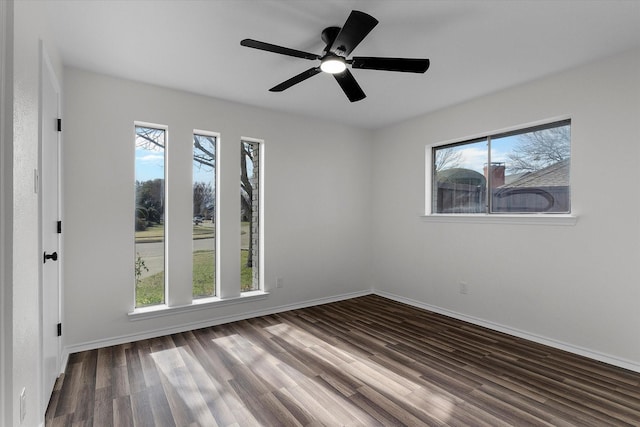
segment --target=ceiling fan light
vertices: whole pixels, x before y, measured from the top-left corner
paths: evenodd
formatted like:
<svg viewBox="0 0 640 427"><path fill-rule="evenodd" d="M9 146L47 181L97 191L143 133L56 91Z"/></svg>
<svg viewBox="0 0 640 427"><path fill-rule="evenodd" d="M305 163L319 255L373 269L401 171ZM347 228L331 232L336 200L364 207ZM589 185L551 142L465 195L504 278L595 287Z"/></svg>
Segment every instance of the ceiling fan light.
<svg viewBox="0 0 640 427"><path fill-rule="evenodd" d="M321 70L324 72L332 74L337 74L342 72L346 69L346 65L343 59L338 57L334 57L323 60L320 66Z"/></svg>

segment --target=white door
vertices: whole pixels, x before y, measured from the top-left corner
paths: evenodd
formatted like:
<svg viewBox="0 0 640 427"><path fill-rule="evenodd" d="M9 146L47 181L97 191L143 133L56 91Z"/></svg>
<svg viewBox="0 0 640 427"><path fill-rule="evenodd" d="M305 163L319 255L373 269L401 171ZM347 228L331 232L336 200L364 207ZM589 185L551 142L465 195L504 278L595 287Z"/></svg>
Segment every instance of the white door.
<svg viewBox="0 0 640 427"><path fill-rule="evenodd" d="M58 223L60 219L59 198L59 159L60 147L58 127L59 109L59 87L46 55L42 49L41 115L40 166L40 202L41 240L42 244L40 256L42 264L41 289L42 378L42 414L45 410L60 370L60 339L58 335L58 324L60 320L60 267L61 263L60 238L58 231Z"/></svg>

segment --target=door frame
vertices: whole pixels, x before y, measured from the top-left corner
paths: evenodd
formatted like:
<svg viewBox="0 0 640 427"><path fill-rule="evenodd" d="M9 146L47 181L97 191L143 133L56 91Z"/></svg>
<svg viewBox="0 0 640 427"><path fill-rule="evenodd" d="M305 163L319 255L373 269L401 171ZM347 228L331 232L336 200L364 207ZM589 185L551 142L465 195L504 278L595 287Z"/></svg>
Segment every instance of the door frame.
<svg viewBox="0 0 640 427"><path fill-rule="evenodd" d="M13 164L13 64L13 2L0 1L0 77L0 107L0 140L4 141L0 145L0 277L0 371L4 374L12 371L12 336L11 329L13 324L12 299L12 283L11 279L13 268L13 223L12 192L7 190L12 186ZM0 424L13 425L12 403L13 381L10 375L4 375L3 380L0 384Z"/></svg>
<svg viewBox="0 0 640 427"><path fill-rule="evenodd" d="M57 116L61 119L61 89L58 77L51 62L43 41L40 39L40 65L39 114L38 180L39 232L39 257L47 248L43 248L43 193L41 184L43 165L43 129L45 117L43 113L44 93L43 80L49 77L57 96ZM39 272L39 311L40 315L39 326L39 369L40 407L39 415L43 417L47 408L50 397L50 390L45 390L44 333L45 327L51 327L51 325L45 325L44 312L43 288L44 284L43 265L41 261ZM57 211L58 220L62 220L62 191L61 187L62 181L62 163L61 159L62 143L61 132L57 132L57 179L58 183L57 196ZM57 291L58 295L57 320L61 323L62 305L62 285L63 257L58 257L58 287ZM61 373L62 341L61 336L57 339L56 378ZM62 246L62 234L58 234L58 251L61 252Z"/></svg>

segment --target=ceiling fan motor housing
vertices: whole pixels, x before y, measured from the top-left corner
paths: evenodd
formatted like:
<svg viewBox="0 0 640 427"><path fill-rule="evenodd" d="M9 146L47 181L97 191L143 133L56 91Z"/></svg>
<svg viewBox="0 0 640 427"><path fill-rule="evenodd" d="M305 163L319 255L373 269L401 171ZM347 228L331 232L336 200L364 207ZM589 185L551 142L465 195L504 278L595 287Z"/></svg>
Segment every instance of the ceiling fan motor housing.
<svg viewBox="0 0 640 427"><path fill-rule="evenodd" d="M321 34L321 40L325 43L326 47L325 46L324 52L329 52L335 40L341 29L340 27L332 26L333 27L328 27L323 30Z"/></svg>

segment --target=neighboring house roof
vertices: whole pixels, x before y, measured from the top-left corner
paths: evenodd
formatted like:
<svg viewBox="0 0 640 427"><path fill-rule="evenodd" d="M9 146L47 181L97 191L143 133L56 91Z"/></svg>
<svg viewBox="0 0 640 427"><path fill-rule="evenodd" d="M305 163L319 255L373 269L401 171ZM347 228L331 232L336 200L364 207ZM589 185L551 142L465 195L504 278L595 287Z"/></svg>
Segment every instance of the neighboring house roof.
<svg viewBox="0 0 640 427"><path fill-rule="evenodd" d="M450 182L461 183L463 182L468 184L472 183L476 185L482 185L486 182L486 178L480 173L469 169L461 168L451 168L437 172L437 182Z"/></svg>
<svg viewBox="0 0 640 427"><path fill-rule="evenodd" d="M524 176L529 174L531 172L521 172L523 173L519 173L507 175L505 177L505 184L508 185L517 180L518 180Z"/></svg>
<svg viewBox="0 0 640 427"><path fill-rule="evenodd" d="M566 159L534 172L526 174L498 188L512 188L516 187L520 188L545 187L569 187L569 159Z"/></svg>

